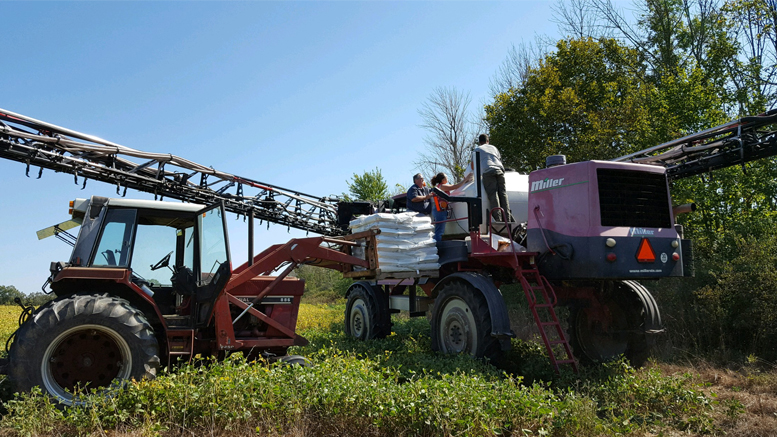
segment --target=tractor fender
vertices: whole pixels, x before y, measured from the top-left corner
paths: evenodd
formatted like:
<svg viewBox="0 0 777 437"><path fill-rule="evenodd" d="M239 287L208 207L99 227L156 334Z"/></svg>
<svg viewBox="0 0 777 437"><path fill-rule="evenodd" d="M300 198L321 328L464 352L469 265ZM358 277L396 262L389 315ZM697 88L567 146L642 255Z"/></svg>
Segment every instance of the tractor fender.
<svg viewBox="0 0 777 437"><path fill-rule="evenodd" d="M437 296L440 290L448 283L455 281L463 281L469 284L483 295L486 300L491 318L491 335L502 339L515 337L514 333L511 329L509 317L503 297L500 291L494 284L492 280L486 276L478 273L470 272L457 272L447 276L437 283L433 290L433 296Z"/></svg>
<svg viewBox="0 0 777 437"><path fill-rule="evenodd" d="M635 281L621 281L621 290L626 291L639 303L644 311L644 328L646 334L656 334L663 333L664 331L658 306L654 298L648 290L642 285Z"/></svg>

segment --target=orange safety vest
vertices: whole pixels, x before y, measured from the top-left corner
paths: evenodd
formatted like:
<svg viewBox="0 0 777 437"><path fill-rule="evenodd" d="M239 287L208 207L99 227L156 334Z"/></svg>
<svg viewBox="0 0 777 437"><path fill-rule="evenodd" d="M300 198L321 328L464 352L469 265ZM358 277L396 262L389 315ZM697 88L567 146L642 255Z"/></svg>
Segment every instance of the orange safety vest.
<svg viewBox="0 0 777 437"><path fill-rule="evenodd" d="M448 203L446 200L442 199L435 195L434 198L435 206L437 211L444 211L448 209Z"/></svg>

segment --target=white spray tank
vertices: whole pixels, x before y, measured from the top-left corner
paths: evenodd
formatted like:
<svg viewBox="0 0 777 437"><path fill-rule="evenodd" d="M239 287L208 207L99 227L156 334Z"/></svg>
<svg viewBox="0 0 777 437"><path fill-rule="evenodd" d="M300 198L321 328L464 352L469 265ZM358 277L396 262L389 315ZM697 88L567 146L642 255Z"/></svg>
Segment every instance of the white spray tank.
<svg viewBox="0 0 777 437"><path fill-rule="evenodd" d="M505 178L506 189L511 211L516 223L526 223L528 219L528 206L529 176L513 171L505 171ZM469 235L468 226L468 211L467 204L463 202L452 202L449 219L460 219L446 223L444 235L449 236L464 237ZM451 191L451 196L472 197L477 197L477 188L474 181L462 186L458 189ZM481 194L483 202L482 215L482 223L480 229L481 234L486 234L487 212L491 207L481 180Z"/></svg>

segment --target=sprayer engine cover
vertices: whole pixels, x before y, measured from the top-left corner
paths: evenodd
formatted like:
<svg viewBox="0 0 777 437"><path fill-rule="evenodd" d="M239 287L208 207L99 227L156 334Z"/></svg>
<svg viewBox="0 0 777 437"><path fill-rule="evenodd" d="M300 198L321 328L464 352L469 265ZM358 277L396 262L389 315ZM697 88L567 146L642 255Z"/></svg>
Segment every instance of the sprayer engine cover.
<svg viewBox="0 0 777 437"><path fill-rule="evenodd" d="M653 278L672 276L683 276L682 241L674 226L674 219L665 168L655 166L597 161L588 161L537 170L529 175L529 207L527 244L529 250L539 252L538 262L541 272L550 279Z"/></svg>

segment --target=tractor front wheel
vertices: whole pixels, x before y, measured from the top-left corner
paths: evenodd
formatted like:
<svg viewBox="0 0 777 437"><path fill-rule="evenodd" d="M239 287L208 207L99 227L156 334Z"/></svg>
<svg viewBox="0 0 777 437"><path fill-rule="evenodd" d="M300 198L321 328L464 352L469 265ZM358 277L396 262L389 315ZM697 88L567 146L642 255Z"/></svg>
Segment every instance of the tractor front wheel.
<svg viewBox="0 0 777 437"><path fill-rule="evenodd" d="M150 325L141 312L133 307L125 300L105 295L75 295L58 299L41 308L19 330L10 350L10 367L9 376L16 391L27 391L37 386L64 405L79 404L75 392L100 392L130 379L153 379L160 364L157 340Z"/></svg>

